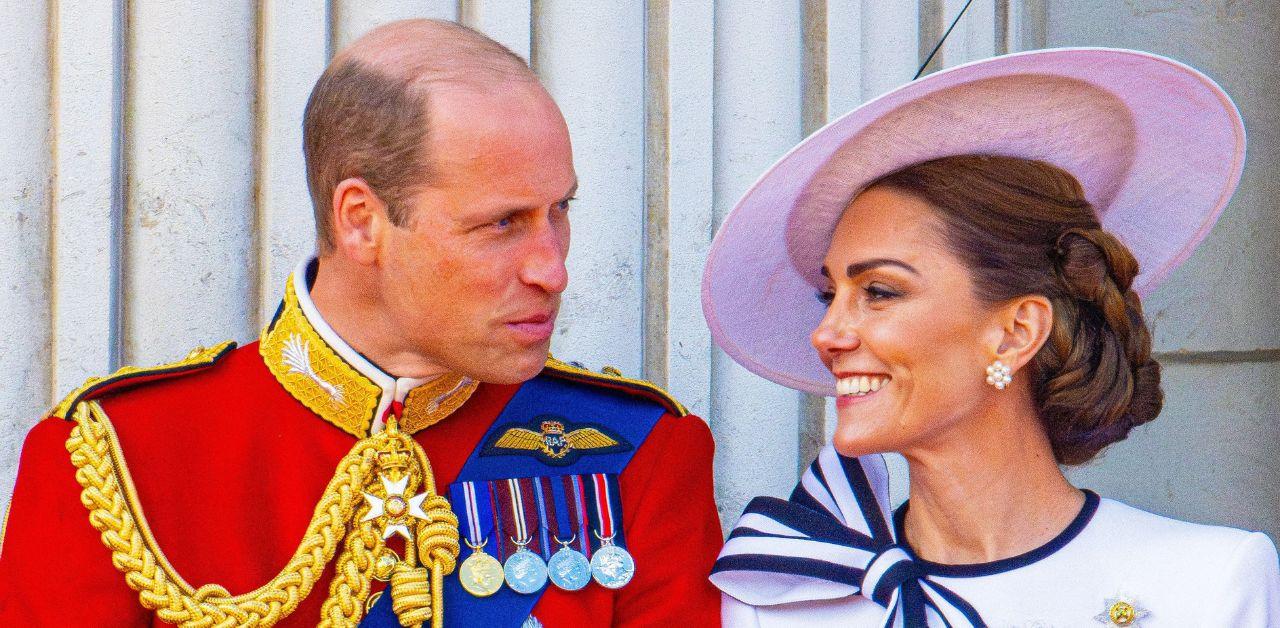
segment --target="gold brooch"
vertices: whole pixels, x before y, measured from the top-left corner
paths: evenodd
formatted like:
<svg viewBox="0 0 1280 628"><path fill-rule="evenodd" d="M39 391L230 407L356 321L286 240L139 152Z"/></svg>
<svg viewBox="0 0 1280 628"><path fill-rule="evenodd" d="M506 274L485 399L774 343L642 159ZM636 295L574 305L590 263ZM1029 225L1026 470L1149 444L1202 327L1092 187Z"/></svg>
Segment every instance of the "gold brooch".
<svg viewBox="0 0 1280 628"><path fill-rule="evenodd" d="M1112 626L1133 627L1141 627L1140 621L1150 615L1149 611L1138 606L1136 602L1119 598L1107 598L1104 603L1105 610L1093 618L1099 623Z"/></svg>

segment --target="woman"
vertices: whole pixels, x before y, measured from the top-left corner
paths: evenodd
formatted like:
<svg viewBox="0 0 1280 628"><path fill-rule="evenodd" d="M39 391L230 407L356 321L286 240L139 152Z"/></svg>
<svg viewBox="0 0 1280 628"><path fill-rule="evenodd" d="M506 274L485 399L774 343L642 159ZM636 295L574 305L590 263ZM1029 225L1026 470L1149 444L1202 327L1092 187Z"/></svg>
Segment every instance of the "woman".
<svg viewBox="0 0 1280 628"><path fill-rule="evenodd" d="M1043 50L989 60L934 74L868 103L808 139L764 176L731 213L713 245L704 282L704 308L716 342L746 368L783 385L837 398L838 423L834 437L788 500L757 498L748 507L721 555L711 579L725 592L724 621L731 626L1257 626L1280 625L1280 571L1274 546L1264 534L1174 521L1074 488L1059 467L1086 462L1161 411L1160 374L1139 299L1191 253L1221 211L1240 177L1244 136L1238 112L1212 80L1177 62L1129 50ZM902 452L910 467L910 499L893 513L888 512L886 474L879 452Z"/></svg>

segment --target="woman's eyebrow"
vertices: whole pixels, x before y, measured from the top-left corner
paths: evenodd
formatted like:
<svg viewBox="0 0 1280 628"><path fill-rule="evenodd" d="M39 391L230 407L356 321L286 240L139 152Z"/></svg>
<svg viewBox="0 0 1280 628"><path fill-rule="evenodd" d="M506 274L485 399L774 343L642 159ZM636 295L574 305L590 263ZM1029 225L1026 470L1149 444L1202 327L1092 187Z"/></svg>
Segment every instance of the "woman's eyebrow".
<svg viewBox="0 0 1280 628"><path fill-rule="evenodd" d="M895 259L883 258L877 258L849 264L846 271L847 276L851 278L878 267L883 266L894 266L905 270L919 277L920 273L915 268L904 262Z"/></svg>

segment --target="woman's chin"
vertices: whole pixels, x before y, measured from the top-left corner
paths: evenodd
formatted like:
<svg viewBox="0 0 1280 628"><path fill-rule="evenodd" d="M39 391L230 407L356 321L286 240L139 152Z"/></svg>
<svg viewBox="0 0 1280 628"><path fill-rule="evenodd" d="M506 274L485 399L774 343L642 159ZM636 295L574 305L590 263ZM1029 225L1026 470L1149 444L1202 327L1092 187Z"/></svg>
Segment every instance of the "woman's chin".
<svg viewBox="0 0 1280 628"><path fill-rule="evenodd" d="M881 435L867 432L864 425L846 425L842 418L832 438L833 445L837 452L846 457L855 457L892 451L891 443Z"/></svg>

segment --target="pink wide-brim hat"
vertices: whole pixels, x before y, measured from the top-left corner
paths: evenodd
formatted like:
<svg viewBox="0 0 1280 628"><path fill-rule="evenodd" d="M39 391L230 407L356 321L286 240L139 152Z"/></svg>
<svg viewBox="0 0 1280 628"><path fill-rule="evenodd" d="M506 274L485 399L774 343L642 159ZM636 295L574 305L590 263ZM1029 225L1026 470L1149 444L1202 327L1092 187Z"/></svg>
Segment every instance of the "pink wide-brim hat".
<svg viewBox="0 0 1280 628"><path fill-rule="evenodd" d="M822 286L819 272L838 219L853 197L876 179L907 166L948 155L985 154L1042 160L1068 171L1078 179L1106 228L1130 248L1142 267L1133 288L1146 295L1186 259L1214 224L1240 181L1245 151L1245 132L1239 112L1227 94L1212 79L1186 65L1158 55L1123 49L1075 48L1030 51L979 61L943 70L890 91L830 123L800 143L759 178L728 215L711 245L703 281L703 309L714 340L736 362L762 377L794 389L825 396L835 395L834 377L822 364L808 338L826 310L814 295Z"/></svg>

